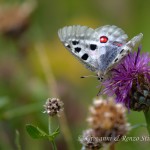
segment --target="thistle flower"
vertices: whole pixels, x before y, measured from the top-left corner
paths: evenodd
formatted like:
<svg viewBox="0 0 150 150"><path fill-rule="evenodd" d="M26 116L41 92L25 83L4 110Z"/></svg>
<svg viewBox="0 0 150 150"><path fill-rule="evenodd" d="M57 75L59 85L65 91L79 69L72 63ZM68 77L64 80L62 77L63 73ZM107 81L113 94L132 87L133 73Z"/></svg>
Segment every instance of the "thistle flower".
<svg viewBox="0 0 150 150"><path fill-rule="evenodd" d="M55 116L56 115L60 116L61 112L64 110L63 105L64 105L62 101L61 101L57 98L48 98L44 106L45 110L44 113L46 113L50 116Z"/></svg>
<svg viewBox="0 0 150 150"><path fill-rule="evenodd" d="M128 108L138 111L145 110L149 108L150 104L150 68L149 64L150 60L150 54L146 53L140 55L140 52L141 48L139 47L137 52L132 53L125 57L125 58L116 68L111 70L112 77L104 82L103 85L105 86L104 91L103 89L104 94L112 95L116 94L116 102L120 102L125 104Z"/></svg>

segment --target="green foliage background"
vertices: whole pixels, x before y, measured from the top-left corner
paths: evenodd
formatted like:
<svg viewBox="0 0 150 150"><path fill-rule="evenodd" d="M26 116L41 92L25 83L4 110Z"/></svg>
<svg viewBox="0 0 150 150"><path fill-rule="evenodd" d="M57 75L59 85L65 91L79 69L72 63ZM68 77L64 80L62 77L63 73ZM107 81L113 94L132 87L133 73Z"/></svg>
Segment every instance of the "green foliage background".
<svg viewBox="0 0 150 150"><path fill-rule="evenodd" d="M23 35L27 43L27 50L25 51L18 49L14 40L0 36L0 149L5 150L11 150L16 149L15 140L15 130L17 129L20 133L20 137L21 145L23 150L37 150L50 149L51 146L48 141L31 139L25 130L25 124L32 123L47 130L47 116L42 113L43 109L43 105L48 97L53 97L53 94L51 90L55 85L48 83L40 61L40 57L36 50L42 45L44 51L40 54L46 53L48 60L47 64L51 70L57 84L57 91L61 99L65 104L65 111L75 146L75 149L80 149L81 146L78 141L78 137L83 132L81 131L87 128L86 118L88 114L88 107L92 104L92 100L96 95L99 90L95 87L100 83L95 79L80 79L80 76L90 74L92 73L87 70L69 53L64 48L58 38L57 33L58 29L64 26L77 24L89 26L95 28L107 24L113 24L123 28L130 38L141 32L144 34L144 38L142 42L142 51L149 51L150 47L149 43L150 31L150 21L149 17L150 11L150 1L132 0L74 0L37 0L37 7L32 15L30 27L28 29ZM143 149L148 150L150 145L148 142L133 142L121 142L116 145L116 149L129 150L134 149L139 150ZM129 121L132 125L145 122L145 120L142 112L134 112L130 111L128 115ZM141 136L148 135L147 130L141 127L130 132L128 136ZM61 133L57 140L58 149L67 149L63 135ZM8 3L12 5L16 3L21 3L25 1L21 0L1 0L1 4Z"/></svg>

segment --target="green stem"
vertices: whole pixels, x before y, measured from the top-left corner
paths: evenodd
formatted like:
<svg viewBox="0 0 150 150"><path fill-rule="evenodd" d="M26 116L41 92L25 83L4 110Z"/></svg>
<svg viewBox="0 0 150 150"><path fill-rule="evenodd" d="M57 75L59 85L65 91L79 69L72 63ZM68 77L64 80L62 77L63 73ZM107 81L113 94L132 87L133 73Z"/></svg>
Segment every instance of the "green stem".
<svg viewBox="0 0 150 150"><path fill-rule="evenodd" d="M52 120L51 122L52 118L50 115L48 118L48 123L49 135L53 134L52 133ZM53 149L53 150L57 150L56 144L54 140L55 139L51 139L50 141L52 145Z"/></svg>
<svg viewBox="0 0 150 150"><path fill-rule="evenodd" d="M147 129L149 133L150 136L150 110L148 110L144 112L145 117L147 125Z"/></svg>
<svg viewBox="0 0 150 150"><path fill-rule="evenodd" d="M57 150L57 148L54 140L51 141L53 149L53 150Z"/></svg>
<svg viewBox="0 0 150 150"><path fill-rule="evenodd" d="M20 140L18 139L20 139L20 135L18 130L16 130L16 137L15 141L17 149L17 150L21 150Z"/></svg>
<svg viewBox="0 0 150 150"><path fill-rule="evenodd" d="M131 130L134 129L141 127L146 127L148 126L144 123L140 124L138 124L131 126Z"/></svg>
<svg viewBox="0 0 150 150"><path fill-rule="evenodd" d="M51 121L52 117L50 115L48 118L48 125L49 135L52 134L52 128Z"/></svg>

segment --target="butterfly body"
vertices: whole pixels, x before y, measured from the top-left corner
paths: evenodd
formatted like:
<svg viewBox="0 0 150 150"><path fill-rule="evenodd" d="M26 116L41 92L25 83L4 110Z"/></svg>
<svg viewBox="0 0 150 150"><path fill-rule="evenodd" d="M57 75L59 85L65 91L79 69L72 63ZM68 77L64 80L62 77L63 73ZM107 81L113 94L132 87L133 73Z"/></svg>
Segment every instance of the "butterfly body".
<svg viewBox="0 0 150 150"><path fill-rule="evenodd" d="M98 77L101 79L107 74L112 67L116 64L134 48L137 43L141 40L143 35L141 33L133 38L129 41L127 43L127 38L128 38L127 34L124 33L124 31L116 26L112 25L106 25L96 29L95 30L91 28L84 26L77 25L75 26L67 26L59 30L58 33L59 37L61 41L68 50L83 63L85 64L86 68L87 68L92 71L97 73Z"/></svg>

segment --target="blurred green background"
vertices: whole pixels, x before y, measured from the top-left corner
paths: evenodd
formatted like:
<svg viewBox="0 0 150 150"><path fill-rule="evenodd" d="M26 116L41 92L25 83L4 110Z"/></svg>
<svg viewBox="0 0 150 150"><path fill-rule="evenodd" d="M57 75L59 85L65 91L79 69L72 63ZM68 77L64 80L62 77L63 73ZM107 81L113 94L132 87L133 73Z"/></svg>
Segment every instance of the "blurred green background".
<svg viewBox="0 0 150 150"><path fill-rule="evenodd" d="M91 74L91 72L85 69L83 65L74 58L63 46L59 40L57 34L58 29L64 26L77 24L89 26L93 28L108 24L113 24L119 26L128 34L130 38L141 32L144 34L144 38L142 42L142 50L149 52L150 22L149 16L150 14L150 1L132 0L61 0L46 0L28 1L34 11L25 18L25 22L20 19L17 24L23 24L18 27L13 25L17 19L17 6L13 12L13 13L6 14L2 9L7 4L10 8L19 5L27 1L21 0L0 0L0 24L4 24L0 29L1 34L0 37L0 149L5 150L17 150L15 142L15 132L17 129L20 133L20 142L23 150L35 150L51 149L51 146L49 142L44 140L34 140L25 132L25 124L32 123L46 130L47 130L47 116L41 112L43 112L43 106L47 98L55 96L55 94L59 95L60 99L65 103L65 112L70 130L72 135L75 149L80 149L81 145L78 141L78 136L81 135L82 131L87 128L86 118L88 115L88 107L92 104L92 100L97 94L99 89L95 87L100 83L95 79L91 78L85 79L80 79L80 76ZM148 142L141 142L121 142L116 144L116 149L129 150L134 149L139 150L143 149L148 150L150 145ZM128 120L132 125L145 122L142 112L137 113L132 111L128 113ZM130 132L128 136L137 136L148 135L146 128L141 127ZM67 145L62 133L57 138L57 143L58 149L68 150ZM19 14L26 15L21 10ZM58 122L55 121L57 127Z"/></svg>

